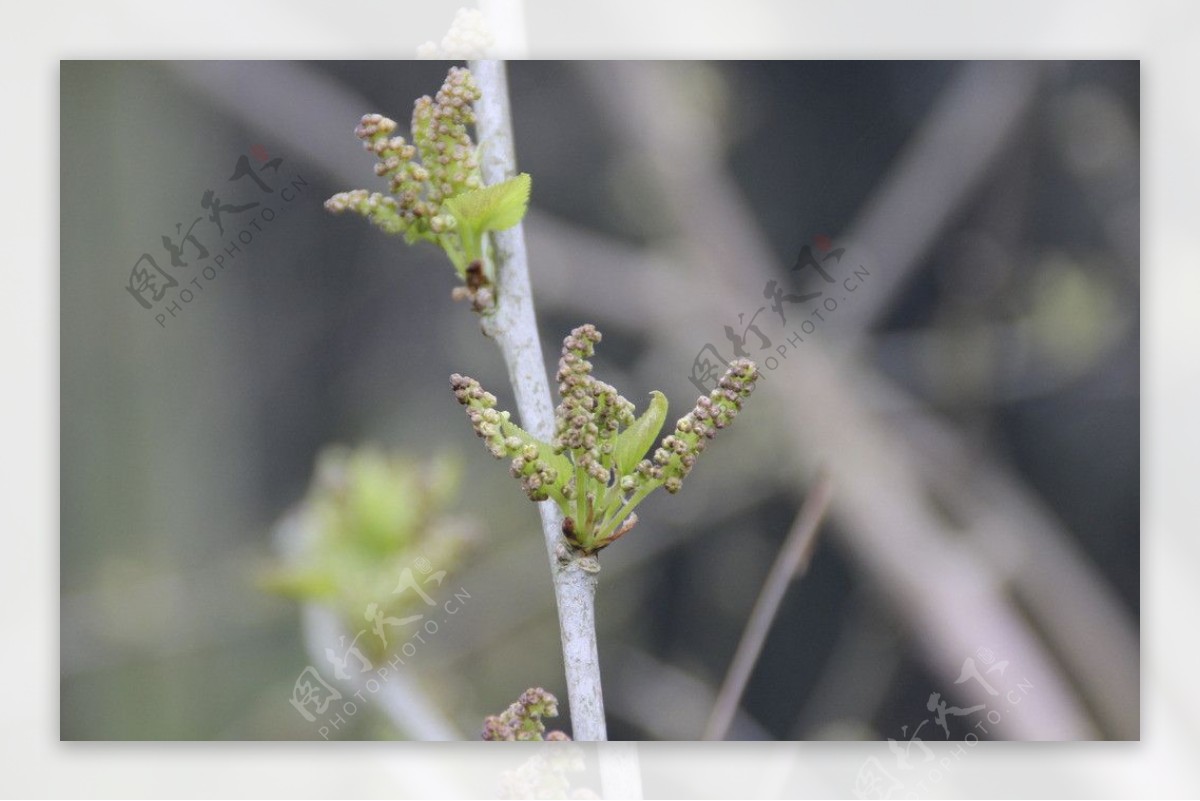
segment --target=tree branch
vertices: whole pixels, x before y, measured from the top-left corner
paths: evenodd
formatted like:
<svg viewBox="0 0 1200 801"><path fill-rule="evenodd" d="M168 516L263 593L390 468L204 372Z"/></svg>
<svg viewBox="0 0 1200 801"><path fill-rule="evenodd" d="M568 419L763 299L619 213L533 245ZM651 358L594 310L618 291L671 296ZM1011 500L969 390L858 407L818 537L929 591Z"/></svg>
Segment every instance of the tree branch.
<svg viewBox="0 0 1200 801"><path fill-rule="evenodd" d="M553 500L538 503L558 608L568 699L574 739L581 741L605 741L606 731L595 629L594 598L598 565L594 558L570 556L561 547L562 515ZM502 353L515 394L522 426L537 438L547 442L553 437L554 419L551 398L534 312L523 229L521 225L491 234L497 289L496 312L483 320L484 332L495 340ZM470 68L483 94L476 106L477 132L482 147L481 168L485 184L496 184L517 174L504 62L485 60L470 62Z"/></svg>
<svg viewBox="0 0 1200 801"><path fill-rule="evenodd" d="M736 713L744 691L783 599L792 581L807 572L820 524L827 510L831 497L832 485L828 475L823 472L804 503L771 569L756 602L705 729L703 740L723 740Z"/></svg>

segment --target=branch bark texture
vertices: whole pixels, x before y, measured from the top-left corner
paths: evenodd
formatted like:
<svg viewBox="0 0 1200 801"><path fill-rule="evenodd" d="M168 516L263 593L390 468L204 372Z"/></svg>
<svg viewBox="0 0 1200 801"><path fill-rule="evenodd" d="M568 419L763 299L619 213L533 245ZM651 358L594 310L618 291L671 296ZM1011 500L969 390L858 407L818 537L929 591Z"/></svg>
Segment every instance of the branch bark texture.
<svg viewBox="0 0 1200 801"><path fill-rule="evenodd" d="M495 340L502 353L514 391L522 426L537 438L548 442L554 435L554 414L547 374L536 324L523 225L490 234L497 286L496 311L483 319L484 332ZM606 731L595 629L594 600L598 562L592 557L578 557L568 552L562 544L562 514L552 499L538 504L556 595L573 737L579 741L605 741ZM470 61L470 68L483 94L476 104L477 132L481 146L481 172L487 186L506 180L516 174L515 155L504 63L492 60Z"/></svg>

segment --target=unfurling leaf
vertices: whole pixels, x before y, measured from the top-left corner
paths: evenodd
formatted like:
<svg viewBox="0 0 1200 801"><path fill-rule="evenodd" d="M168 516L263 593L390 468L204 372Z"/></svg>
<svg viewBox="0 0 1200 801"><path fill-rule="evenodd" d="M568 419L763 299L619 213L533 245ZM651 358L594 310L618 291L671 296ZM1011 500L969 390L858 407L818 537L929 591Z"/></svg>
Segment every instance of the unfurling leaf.
<svg viewBox="0 0 1200 801"><path fill-rule="evenodd" d="M662 392L656 390L651 392L651 402L646 411L628 428L618 436L615 446L615 459L618 476L631 474L636 466L642 459L656 440L665 421L668 409L668 401Z"/></svg>

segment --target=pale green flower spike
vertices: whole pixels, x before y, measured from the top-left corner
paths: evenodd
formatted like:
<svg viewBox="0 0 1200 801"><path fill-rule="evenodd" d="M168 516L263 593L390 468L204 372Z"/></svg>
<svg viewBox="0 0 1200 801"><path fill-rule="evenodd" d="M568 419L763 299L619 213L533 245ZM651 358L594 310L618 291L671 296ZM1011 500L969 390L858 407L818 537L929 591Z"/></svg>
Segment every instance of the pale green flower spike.
<svg viewBox="0 0 1200 801"><path fill-rule="evenodd" d="M628 532L638 521L633 509L659 486L675 494L709 440L732 421L755 386L759 374L753 362L742 358L732 363L715 391L699 398L694 409L676 422L674 430L647 459L667 416L668 403L662 392L653 391L648 409L636 418L633 405L611 386L592 377L590 358L602 335L590 324L575 329L564 341L557 377L561 402L556 411L556 431L551 443L541 442L511 422L509 413L495 410L496 399L474 380L454 373L450 384L457 400L464 405L475 430L495 458L512 458L511 471L532 501L554 500L564 513L563 535L573 547L592 554Z"/></svg>
<svg viewBox="0 0 1200 801"><path fill-rule="evenodd" d="M336 194L325 202L325 208L336 215L349 210L364 216L389 234L402 234L407 242L430 241L443 249L466 285L455 290L454 297L471 299L473 309L482 313L494 307L494 273L485 250L485 233L514 227L526 214L531 188L530 175L523 173L501 183L484 187L481 180L478 151L467 129L476 122L472 104L481 98L480 91L467 68L452 67L435 98L424 96L415 102L411 126L412 143L393 135L398 123L379 114L365 114L355 131L367 150L377 155L376 174L389 179L389 195L360 189Z"/></svg>

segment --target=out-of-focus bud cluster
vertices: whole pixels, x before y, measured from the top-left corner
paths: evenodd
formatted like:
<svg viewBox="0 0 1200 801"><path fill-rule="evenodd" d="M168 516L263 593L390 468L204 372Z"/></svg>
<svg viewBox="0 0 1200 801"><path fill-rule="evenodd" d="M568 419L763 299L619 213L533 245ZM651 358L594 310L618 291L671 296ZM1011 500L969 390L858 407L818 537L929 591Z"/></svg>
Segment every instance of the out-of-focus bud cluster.
<svg viewBox="0 0 1200 801"><path fill-rule="evenodd" d="M446 459L418 460L368 447L353 450L337 446L321 453L309 491L301 503L279 524L278 537L283 555L281 563L262 576L266 588L297 600L320 603L339 613L347 631L369 630L377 620L403 620L427 608L419 593L397 590L403 583L419 585L427 579L443 577L460 566L465 550L477 536L478 526L474 520L450 514L447 509L459 489L458 467ZM383 627L384 637L364 636L357 643L372 657L382 656L390 645L405 641L403 636L386 637L391 627Z"/></svg>
<svg viewBox="0 0 1200 801"><path fill-rule="evenodd" d="M440 44L430 41L418 46L417 55L418 59L463 60L485 58L496 40L488 27L483 13L477 9L459 8L445 37L441 40Z"/></svg>
<svg viewBox="0 0 1200 801"><path fill-rule="evenodd" d="M580 779L587 781L585 753L580 745L572 743L559 746L539 749L514 769L505 771L501 774L497 796L502 799L599 799L600 797L590 786L574 784ZM547 740L563 738L547 736Z"/></svg>

